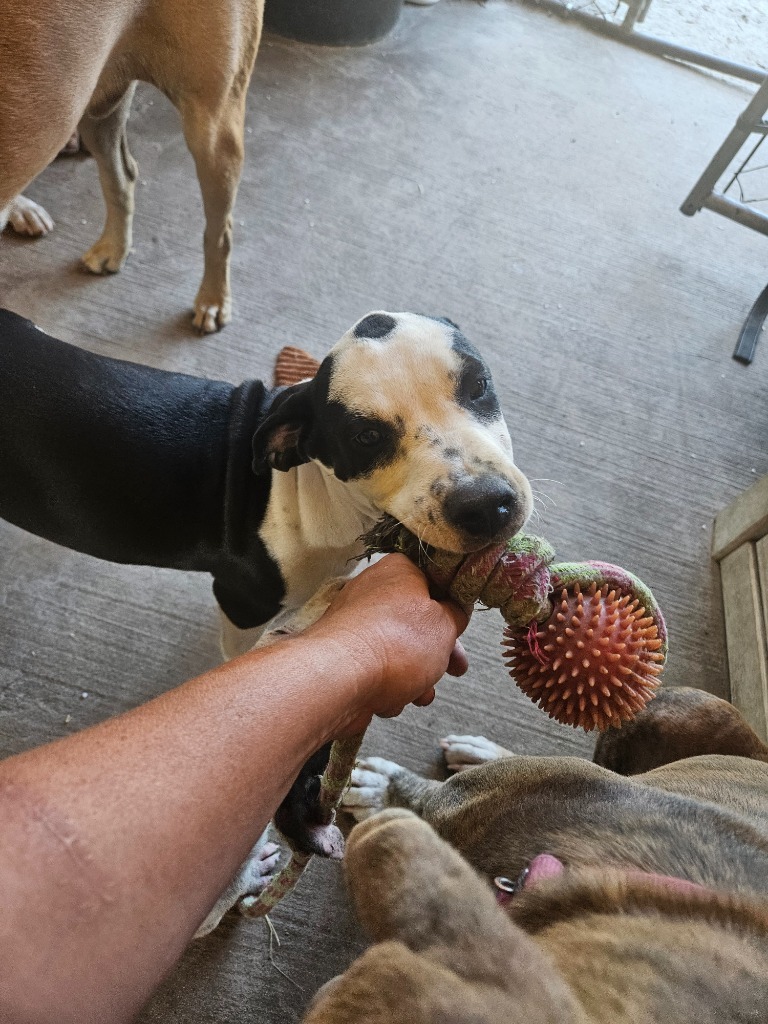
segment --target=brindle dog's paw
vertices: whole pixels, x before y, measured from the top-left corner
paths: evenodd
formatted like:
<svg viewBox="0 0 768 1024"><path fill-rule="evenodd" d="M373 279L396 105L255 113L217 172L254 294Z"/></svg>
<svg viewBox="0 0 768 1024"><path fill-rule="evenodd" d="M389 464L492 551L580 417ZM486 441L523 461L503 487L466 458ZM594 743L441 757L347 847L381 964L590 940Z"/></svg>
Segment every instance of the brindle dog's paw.
<svg viewBox="0 0 768 1024"><path fill-rule="evenodd" d="M12 201L8 210L8 222L16 233L30 237L44 236L54 228L54 221L43 207L23 195L18 195Z"/></svg>
<svg viewBox="0 0 768 1024"><path fill-rule="evenodd" d="M444 751L446 765L449 771L457 772L498 759L515 756L509 751L483 736L475 736L451 734L441 740L440 744Z"/></svg>
<svg viewBox="0 0 768 1024"><path fill-rule="evenodd" d="M350 785L342 799L341 808L351 814L359 823L389 806L389 790L390 780L403 770L401 766L393 762L377 757L371 757L357 761L357 766L352 773Z"/></svg>

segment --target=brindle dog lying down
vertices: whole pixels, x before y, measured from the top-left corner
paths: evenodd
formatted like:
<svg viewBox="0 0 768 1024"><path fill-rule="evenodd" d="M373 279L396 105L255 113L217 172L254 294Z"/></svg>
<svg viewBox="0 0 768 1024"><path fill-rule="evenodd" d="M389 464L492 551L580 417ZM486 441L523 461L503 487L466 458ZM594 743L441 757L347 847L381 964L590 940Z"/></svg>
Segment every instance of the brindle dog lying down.
<svg viewBox="0 0 768 1024"><path fill-rule="evenodd" d="M349 883L359 917L376 943L343 974L319 991L305 1024L692 1024L768 1022L768 749L729 704L695 689L667 689L629 726L600 738L594 760L514 756L486 740L458 736L445 741L449 764L486 761L441 783L425 780L392 763L373 757L359 769L346 806L367 819L351 833L346 861ZM491 880L505 876L496 894Z"/></svg>

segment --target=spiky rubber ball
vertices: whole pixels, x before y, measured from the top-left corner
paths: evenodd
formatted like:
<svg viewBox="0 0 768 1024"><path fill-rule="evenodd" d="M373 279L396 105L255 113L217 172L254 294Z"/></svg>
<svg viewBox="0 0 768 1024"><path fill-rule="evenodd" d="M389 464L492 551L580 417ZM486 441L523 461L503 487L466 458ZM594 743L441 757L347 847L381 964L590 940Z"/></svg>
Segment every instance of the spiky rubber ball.
<svg viewBox="0 0 768 1024"><path fill-rule="evenodd" d="M599 589L594 581L585 590L576 582L560 591L559 599L553 597L553 610L549 618L525 631L505 628L506 665L519 688L551 717L562 723L588 731L616 726L636 715L654 695L664 660L663 645L656 622L637 598L604 584Z"/></svg>

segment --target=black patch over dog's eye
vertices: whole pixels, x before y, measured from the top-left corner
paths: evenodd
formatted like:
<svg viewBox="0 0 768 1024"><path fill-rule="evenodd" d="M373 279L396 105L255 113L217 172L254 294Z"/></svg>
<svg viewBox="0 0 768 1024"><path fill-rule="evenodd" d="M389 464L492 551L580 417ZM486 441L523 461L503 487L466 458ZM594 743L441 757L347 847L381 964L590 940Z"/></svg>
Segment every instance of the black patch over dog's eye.
<svg viewBox="0 0 768 1024"><path fill-rule="evenodd" d="M342 481L364 478L392 461L397 455L405 427L395 422L389 421L348 408L331 398L325 407L320 426L315 434L312 456L334 470L335 477Z"/></svg>
<svg viewBox="0 0 768 1024"><path fill-rule="evenodd" d="M488 382L487 378L483 376L478 378L470 388L468 396L472 401L476 401L482 398L486 393L488 386Z"/></svg>
<svg viewBox="0 0 768 1024"><path fill-rule="evenodd" d="M498 417L500 412L490 372L480 357L472 355L468 344L461 353L463 365L457 383L456 397L459 405L479 420L488 422Z"/></svg>
<svg viewBox="0 0 768 1024"><path fill-rule="evenodd" d="M355 442L364 447L370 447L379 444L382 439L382 435L379 430L372 428L367 428L356 434L354 438Z"/></svg>

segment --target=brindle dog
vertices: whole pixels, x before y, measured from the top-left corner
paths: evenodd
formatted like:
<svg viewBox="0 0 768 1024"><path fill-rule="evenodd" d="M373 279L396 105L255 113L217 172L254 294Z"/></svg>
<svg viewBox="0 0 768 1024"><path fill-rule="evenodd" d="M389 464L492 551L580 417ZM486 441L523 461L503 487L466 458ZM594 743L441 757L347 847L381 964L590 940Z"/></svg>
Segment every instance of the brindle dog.
<svg viewBox="0 0 768 1024"><path fill-rule="evenodd" d="M719 1024L768 1021L768 749L730 704L695 689L664 689L633 725L607 734L598 742L594 763L578 759L515 756L492 744L457 736L446 741L449 763L466 768L471 761L486 761L441 783L425 780L392 763L373 757L359 767L346 806L367 821L353 830L348 847L346 870L359 916L377 944L319 993L305 1024L423 1024L442 1021L459 1024Z"/></svg>

